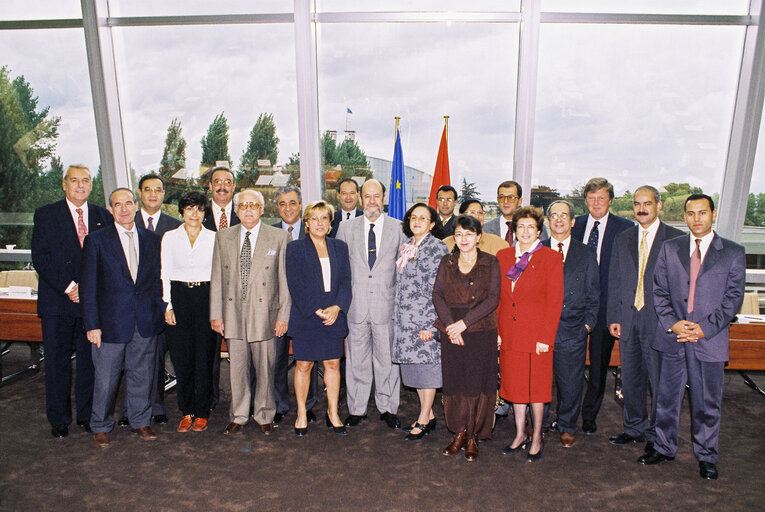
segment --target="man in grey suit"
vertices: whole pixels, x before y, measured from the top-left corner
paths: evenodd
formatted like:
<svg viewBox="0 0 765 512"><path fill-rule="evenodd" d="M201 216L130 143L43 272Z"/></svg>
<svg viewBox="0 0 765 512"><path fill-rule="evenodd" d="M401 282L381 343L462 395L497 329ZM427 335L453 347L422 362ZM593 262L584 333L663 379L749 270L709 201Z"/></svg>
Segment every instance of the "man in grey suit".
<svg viewBox="0 0 765 512"><path fill-rule="evenodd" d="M653 448L637 460L643 464L654 464L674 459L677 450L679 417L686 384L691 388L689 395L693 451L698 460L701 478L714 479L718 478L717 463L725 362L729 359L729 325L742 305L745 285L745 247L717 235L711 228L717 216L712 199L704 194L692 194L685 201L684 216L691 233L665 242L659 254L654 273L654 303L658 319L658 327L652 346L659 354L656 400L656 436Z"/></svg>
<svg viewBox="0 0 765 512"><path fill-rule="evenodd" d="M619 339L620 362L622 375L623 409L623 432L608 439L612 444L621 445L647 441L646 452L652 448L655 434L655 419L652 407L647 411L647 398L649 386L653 397L656 391L656 377L658 354L650 346L656 330L657 318L653 302L653 281L655 264L664 241L680 236L684 233L660 221L657 214L663 209L659 190L647 185L638 188L633 195L633 208L638 224L618 234L614 240L612 255L609 271L609 283L607 321L611 335Z"/></svg>
<svg viewBox="0 0 765 512"><path fill-rule="evenodd" d="M373 381L375 388L375 404L381 414L379 418L391 428L400 428L400 423L397 414L400 397L400 377L398 365L393 364L391 358L392 323L396 268L395 264L400 246L406 240L399 221L382 213L384 187L377 180L369 180L362 185L361 198L364 216L341 223L337 237L348 245L352 275L353 297L348 314L349 333L346 340L347 352L346 384L349 415L344 422L348 426L355 426L366 418L366 411Z"/></svg>
<svg viewBox="0 0 765 512"><path fill-rule="evenodd" d="M510 227L513 214L522 204L522 188L520 184L510 179L499 184L497 191L497 201L500 209L501 215L485 223L484 228L484 232L490 233L499 236L507 241L511 246L515 246L515 242L512 230ZM549 235L544 225L539 238L541 242L549 239Z"/></svg>
<svg viewBox="0 0 765 512"><path fill-rule="evenodd" d="M544 245L558 251L564 261L564 295L560 321L556 335L553 357L553 369L557 386L557 429L560 433L560 440L563 447L570 447L574 444L584 388L583 376L586 359L587 337L597 320L600 293L599 270L594 250L572 237L571 232L575 222L573 206L568 201L556 200L549 205L547 213L553 237L543 242Z"/></svg>
<svg viewBox="0 0 765 512"><path fill-rule="evenodd" d="M229 435L239 432L249 419L250 404L254 403L253 418L266 436L273 432L272 420L276 412L273 391L273 374L276 346L276 337L283 336L287 330L291 301L286 281L285 252L289 237L287 232L260 222L264 201L261 193L251 190L246 190L234 195L234 208L242 224L217 231L215 240L210 288L210 327L226 339L230 357L231 404L230 421L223 433ZM255 368L256 382L253 401L250 385L250 364Z"/></svg>

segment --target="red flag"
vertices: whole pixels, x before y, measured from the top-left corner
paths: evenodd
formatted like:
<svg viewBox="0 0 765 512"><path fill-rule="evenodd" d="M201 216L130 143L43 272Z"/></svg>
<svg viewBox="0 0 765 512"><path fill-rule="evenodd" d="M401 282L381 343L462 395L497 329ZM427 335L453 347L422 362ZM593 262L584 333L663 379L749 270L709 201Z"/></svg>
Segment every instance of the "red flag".
<svg viewBox="0 0 765 512"><path fill-rule="evenodd" d="M447 135L447 128L445 126L442 134L430 192L429 201L429 205L437 209L437 192L440 187L444 185L450 185L450 176L448 150Z"/></svg>

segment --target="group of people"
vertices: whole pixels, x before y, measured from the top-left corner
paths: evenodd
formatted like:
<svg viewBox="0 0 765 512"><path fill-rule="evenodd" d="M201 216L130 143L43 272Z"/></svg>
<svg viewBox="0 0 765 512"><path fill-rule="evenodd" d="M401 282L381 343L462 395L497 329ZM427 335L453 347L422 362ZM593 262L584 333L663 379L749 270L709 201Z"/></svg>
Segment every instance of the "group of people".
<svg viewBox="0 0 765 512"><path fill-rule="evenodd" d="M365 421L371 391L381 422L393 429L402 428L407 441L421 440L436 428L435 391L442 388L444 420L454 437L442 454L478 458L478 441L490 438L497 417L513 414L516 430L503 454L523 453L530 462L542 458L545 431L558 431L563 448L575 444L580 420L583 434L595 434L614 340L619 338L624 397L623 432L608 439L615 445L647 442L639 462L650 465L675 458L678 424L685 383L690 387L693 445L703 478L715 478L724 368L728 353L728 327L743 299L745 269L744 248L713 233L716 211L711 197L696 193L685 200L685 220L691 236L660 221L661 195L653 186L640 186L632 196L636 223L609 212L614 188L605 178L591 178L583 189L588 213L577 217L569 201L554 200L546 210L522 205L522 187L512 180L500 183L496 192L501 215L484 224L483 203L469 198L457 206L457 191L447 184L437 191L437 208L416 202L400 222L384 213L385 186L374 180L343 179L338 185L339 211L324 200L303 206L300 189L287 185L275 193L280 220L273 226L261 222L265 200L260 192L248 189L235 193L234 174L222 166L210 172L211 203L201 192L187 192L178 202L182 222L160 212L165 185L157 175L144 176L139 184L140 212L134 192L121 187L110 193L108 211L87 202L93 179L84 165L67 168L63 183L66 199L36 210L32 249L33 262L40 276L38 312L42 319L46 359L46 409L54 437L66 437L71 420L69 355L73 343L77 353L75 389L77 420L102 448L110 443L115 396L124 373L126 423L145 440L157 438L149 423L167 421L162 402L165 349L169 351L178 382L179 432L203 431L217 400L218 348L225 339L230 359L231 415L223 434L238 434L251 417L266 436L282 423L292 404L287 380L290 348L294 357L295 436L307 436L322 374L327 396L326 426L340 436ZM402 427L398 412L401 383L417 391L420 407L417 417ZM348 417L340 419L340 394L347 397ZM557 397L555 419L550 411L554 381ZM589 380L583 379L589 346Z"/></svg>

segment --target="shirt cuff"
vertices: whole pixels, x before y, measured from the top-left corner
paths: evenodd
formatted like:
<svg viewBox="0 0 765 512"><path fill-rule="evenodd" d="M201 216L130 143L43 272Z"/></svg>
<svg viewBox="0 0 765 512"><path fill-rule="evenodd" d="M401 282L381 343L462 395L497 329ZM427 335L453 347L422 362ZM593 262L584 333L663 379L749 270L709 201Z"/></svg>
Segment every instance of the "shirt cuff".
<svg viewBox="0 0 765 512"><path fill-rule="evenodd" d="M72 280L64 291L65 294L69 294L76 285L77 287L77 283L73 281Z"/></svg>

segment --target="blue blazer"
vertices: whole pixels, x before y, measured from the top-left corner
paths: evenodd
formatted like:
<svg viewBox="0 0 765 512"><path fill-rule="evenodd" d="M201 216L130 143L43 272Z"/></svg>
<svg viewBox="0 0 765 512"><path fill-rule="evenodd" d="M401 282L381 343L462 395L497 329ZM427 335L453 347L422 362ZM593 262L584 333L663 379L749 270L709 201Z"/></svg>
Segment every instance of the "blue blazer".
<svg viewBox="0 0 765 512"><path fill-rule="evenodd" d="M327 237L326 241L331 270L331 292L325 292L320 263L318 255L310 236L287 243L286 253L286 269L288 285L292 300L288 331L288 336L301 337L314 332L320 332L325 336L334 338L346 336L348 332L347 321L347 313L352 300L351 283L351 271L348 248L345 242ZM324 326L321 319L315 314L316 310L335 305L339 306L341 310L333 326Z"/></svg>
<svg viewBox="0 0 765 512"><path fill-rule="evenodd" d="M331 232L327 235L334 239L338 231L341 221L342 209L338 210L340 211L335 211L332 223ZM355 217L363 216L363 211L357 208L355 213L356 213Z"/></svg>
<svg viewBox="0 0 765 512"><path fill-rule="evenodd" d="M139 263L136 282L132 280L116 227L113 222L107 227L88 236L84 243L80 289L80 299L82 306L84 331L101 329L103 343L126 343L131 340L136 326L141 336L148 337L159 334L164 329L164 314L165 306L162 300L162 286L160 278L160 237L142 228L137 228L139 243Z"/></svg>
<svg viewBox="0 0 765 512"><path fill-rule="evenodd" d="M608 285L609 269L613 243L616 236L618 234L634 225L632 221L614 214L610 212L603 238L599 263L600 283L600 304L598 316L598 323L605 326L608 298ZM572 232L572 237L577 239L585 244L584 235L589 217L589 213L577 217Z"/></svg>
<svg viewBox="0 0 765 512"><path fill-rule="evenodd" d="M37 208L34 215L34 223L31 246L32 262L39 276L37 308L38 315L63 315L69 317L81 317L81 304L73 303L64 292L72 281L79 283L82 254L83 250L79 243L77 231L65 199ZM88 203L88 233L93 233L113 223L113 216L103 207Z"/></svg>

